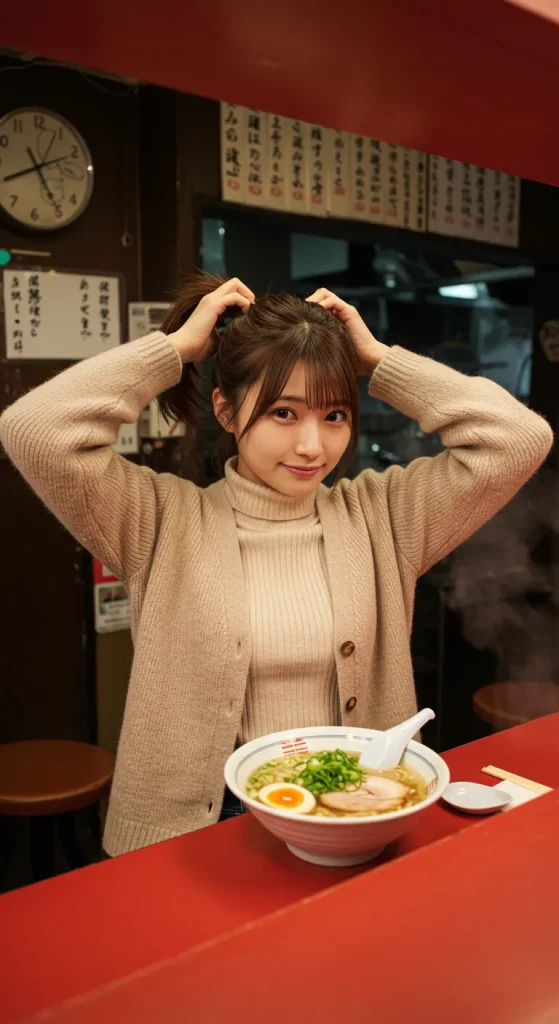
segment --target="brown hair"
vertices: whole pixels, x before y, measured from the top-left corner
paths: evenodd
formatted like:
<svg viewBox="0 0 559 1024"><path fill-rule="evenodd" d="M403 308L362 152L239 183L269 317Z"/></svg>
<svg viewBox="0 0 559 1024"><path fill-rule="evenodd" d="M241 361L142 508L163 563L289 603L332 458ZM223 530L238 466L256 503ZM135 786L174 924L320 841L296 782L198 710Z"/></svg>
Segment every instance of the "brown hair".
<svg viewBox="0 0 559 1024"><path fill-rule="evenodd" d="M289 294L268 294L257 299L245 314L238 310L228 311L218 322L216 332L216 356L212 379L213 386L219 388L230 407L232 421L239 412L247 389L260 381L260 391L254 408L241 438L280 396L296 363L302 361L306 366L306 396L309 407L319 409L340 404L347 408L351 419L351 439L341 464L337 480L343 475L356 449L359 428L358 367L355 351L345 326L334 316L319 305ZM165 416L196 425L205 406L199 384L199 374L194 364L185 364L180 383L159 396L159 406ZM171 333L179 329L203 297L224 283L215 275L198 273L186 281L162 324L164 333ZM228 456L236 453L235 437L226 433L230 451L221 450L220 470Z"/></svg>

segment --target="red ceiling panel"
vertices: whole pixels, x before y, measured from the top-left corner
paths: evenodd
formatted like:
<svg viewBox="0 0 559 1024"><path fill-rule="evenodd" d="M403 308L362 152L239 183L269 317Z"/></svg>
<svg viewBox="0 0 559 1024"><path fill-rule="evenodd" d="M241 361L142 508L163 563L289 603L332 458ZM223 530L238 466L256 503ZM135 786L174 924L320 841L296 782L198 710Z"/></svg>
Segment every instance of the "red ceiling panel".
<svg viewBox="0 0 559 1024"><path fill-rule="evenodd" d="M559 83L559 4L554 0L468 0L467 4L448 4L442 0L364 0L345 6L334 0L285 0L281 6L254 0L191 5L175 0L161 0L156 4L108 0L78 6L71 0L58 0L55 17L50 6L32 0L4 7L0 29L0 44L220 99L225 99L358 132L557 184L559 180L559 137L555 129L555 106Z"/></svg>

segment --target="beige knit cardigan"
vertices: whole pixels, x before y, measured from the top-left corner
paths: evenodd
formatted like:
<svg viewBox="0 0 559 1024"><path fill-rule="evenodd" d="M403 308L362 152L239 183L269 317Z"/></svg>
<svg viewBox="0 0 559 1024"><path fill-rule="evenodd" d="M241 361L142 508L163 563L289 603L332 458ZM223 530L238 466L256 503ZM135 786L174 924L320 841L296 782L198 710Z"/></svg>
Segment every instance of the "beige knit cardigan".
<svg viewBox="0 0 559 1024"><path fill-rule="evenodd" d="M115 856L216 822L224 793L223 767L239 733L251 653L242 568L233 512L221 481L205 489L170 474L158 475L117 455L112 448L121 422L134 422L147 402L180 380L182 364L173 344L160 332L79 363L23 397L7 410L0 421L0 436L10 457L42 500L79 541L126 583L130 594L135 653L104 840L106 850ZM321 485L317 497L333 603L341 719L349 725L387 728L416 709L409 639L416 579L496 513L543 462L553 439L548 425L491 381L466 376L400 348L393 348L372 374L371 394L418 421L425 432L439 431L446 451L379 474L371 469L330 491Z"/></svg>

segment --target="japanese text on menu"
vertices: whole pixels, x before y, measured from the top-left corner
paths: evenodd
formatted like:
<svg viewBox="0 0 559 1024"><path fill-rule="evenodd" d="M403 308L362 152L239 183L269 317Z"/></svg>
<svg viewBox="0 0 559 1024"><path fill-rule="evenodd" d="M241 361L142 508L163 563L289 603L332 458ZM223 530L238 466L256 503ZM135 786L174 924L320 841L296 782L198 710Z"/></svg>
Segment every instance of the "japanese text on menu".
<svg viewBox="0 0 559 1024"><path fill-rule="evenodd" d="M41 305L42 297L40 289L39 274L28 275L22 274L10 274L9 289L9 297L12 308L12 327L9 339L11 351L21 357L24 353L24 340L25 336L24 325L26 321L28 332L31 338L36 338L41 325ZM25 279L27 275L27 287Z"/></svg>
<svg viewBox="0 0 559 1024"><path fill-rule="evenodd" d="M251 196L256 197L262 196L263 190L263 142L262 117L259 111L249 109L248 116L247 136L248 150L248 191Z"/></svg>
<svg viewBox="0 0 559 1024"><path fill-rule="evenodd" d="M240 138L240 116L237 106L233 104L227 104L223 110L222 116L224 121L224 144L223 148L224 176L227 188L234 194L241 189L241 171Z"/></svg>
<svg viewBox="0 0 559 1024"><path fill-rule="evenodd" d="M325 177L324 154L324 130L319 126L313 125L311 131L311 185L310 190L311 208L323 207L325 202Z"/></svg>
<svg viewBox="0 0 559 1024"><path fill-rule="evenodd" d="M284 136L281 118L277 116L271 116L270 135L270 192L272 196L278 199L284 194L284 177L283 170L284 148Z"/></svg>

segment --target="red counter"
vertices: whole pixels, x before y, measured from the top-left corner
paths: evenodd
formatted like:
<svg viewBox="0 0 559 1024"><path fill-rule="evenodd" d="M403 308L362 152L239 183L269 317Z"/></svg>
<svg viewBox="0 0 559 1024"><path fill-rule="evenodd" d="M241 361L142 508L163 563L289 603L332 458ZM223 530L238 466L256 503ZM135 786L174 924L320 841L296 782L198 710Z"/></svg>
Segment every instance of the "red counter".
<svg viewBox="0 0 559 1024"><path fill-rule="evenodd" d="M246 1021L335 1021L368 1003L384 1010L378 1024L403 1019L419 1007L422 980L433 971L429 1002L429 1021L502 1021L508 1024L555 1024L559 1019L559 891L557 864L559 795L554 793L498 817L479 819L459 816L439 805L429 810L413 831L376 865L346 870L317 868L299 861L248 816L0 897L0 1022L6 1024L70 1000L65 1006L41 1016L40 1020L125 1022L191 1020L210 1022L242 1005ZM445 755L453 777L490 782L479 770L489 762L552 786L559 786L559 714L455 750ZM306 963L329 965L322 985L316 986L314 971L293 969ZM478 1005L465 971L471 972L486 1001ZM277 964L276 977L287 980L276 988L268 971L255 966ZM510 1000L504 1002L504 975L510 980ZM439 967L442 961L453 982L441 978ZM319 1008L308 1000L320 990ZM300 950L312 933L307 957ZM481 1005L490 1007L492 1016L480 1014ZM401 1017L388 1016L397 1004ZM527 1005L540 1014L527 1017Z"/></svg>

